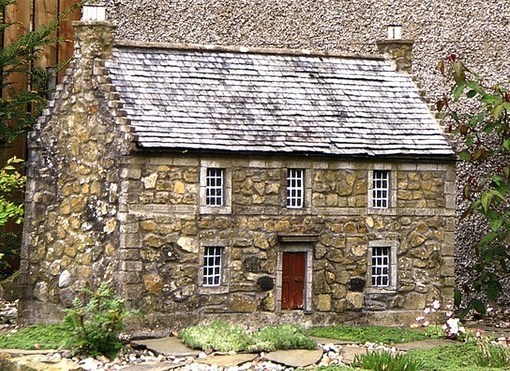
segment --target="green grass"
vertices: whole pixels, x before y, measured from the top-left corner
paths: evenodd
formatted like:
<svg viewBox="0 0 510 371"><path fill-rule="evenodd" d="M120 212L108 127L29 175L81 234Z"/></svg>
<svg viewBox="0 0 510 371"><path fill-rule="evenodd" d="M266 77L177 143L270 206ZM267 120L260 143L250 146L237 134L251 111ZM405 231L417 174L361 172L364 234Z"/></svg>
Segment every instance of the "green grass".
<svg viewBox="0 0 510 371"><path fill-rule="evenodd" d="M365 370L384 371L418 371L423 370L421 361L412 355L399 353L391 353L387 351L373 351L366 354L356 356L351 366Z"/></svg>
<svg viewBox="0 0 510 371"><path fill-rule="evenodd" d="M437 347L426 350L412 350L407 353L421 361L423 371L463 371L467 370L474 371L478 371L501 370L501 368L496 368L477 366L479 355L479 351L474 343L460 343L457 345L452 345Z"/></svg>
<svg viewBox="0 0 510 371"><path fill-rule="evenodd" d="M309 330L307 334L314 336L360 343L371 342L375 343L394 344L427 339L431 338L421 329L402 328L379 326L365 326L343 325L335 325L337 326L320 327L316 327Z"/></svg>
<svg viewBox="0 0 510 371"><path fill-rule="evenodd" d="M63 347L72 341L72 336L64 326L59 324L53 325L34 325L23 328L14 333L0 334L0 348L4 348L27 349L27 350L34 349L36 344L40 345L40 349L58 349Z"/></svg>

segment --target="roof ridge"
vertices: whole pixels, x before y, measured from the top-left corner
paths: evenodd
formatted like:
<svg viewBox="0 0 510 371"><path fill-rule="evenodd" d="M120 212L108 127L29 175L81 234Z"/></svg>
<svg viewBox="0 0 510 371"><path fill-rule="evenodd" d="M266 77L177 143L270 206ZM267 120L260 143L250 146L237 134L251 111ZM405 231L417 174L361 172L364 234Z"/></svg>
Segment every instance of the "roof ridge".
<svg viewBox="0 0 510 371"><path fill-rule="evenodd" d="M205 51L209 52L214 51L231 53L254 54L265 54L280 55L299 56L322 57L329 57L351 59L361 59L384 60L388 60L388 58L381 54L354 53L350 53L335 51L328 51L305 49L275 48L268 48L224 45L208 44L174 43L148 42L129 40L120 40L115 42L114 47L131 47L153 49L183 50L192 51Z"/></svg>

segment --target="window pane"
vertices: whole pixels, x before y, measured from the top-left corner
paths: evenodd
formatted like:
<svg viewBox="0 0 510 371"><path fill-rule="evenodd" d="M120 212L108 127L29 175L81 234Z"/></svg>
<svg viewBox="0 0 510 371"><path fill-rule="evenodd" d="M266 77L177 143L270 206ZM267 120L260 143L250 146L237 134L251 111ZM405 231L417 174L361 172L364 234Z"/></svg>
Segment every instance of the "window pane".
<svg viewBox="0 0 510 371"><path fill-rule="evenodd" d="M287 208L302 208L304 204L303 196L304 194L304 190L303 186L304 182L304 170L300 169L288 169L287 180Z"/></svg>
<svg viewBox="0 0 510 371"><path fill-rule="evenodd" d="M206 176L206 205L211 206L223 206L223 193L224 173L225 173L224 169L214 168L208 168Z"/></svg>
<svg viewBox="0 0 510 371"><path fill-rule="evenodd" d="M388 208L389 200L389 186L390 172L386 170L373 170L372 201L372 207L377 208Z"/></svg>
<svg viewBox="0 0 510 371"><path fill-rule="evenodd" d="M390 271L389 266L390 247L372 247L372 265L371 269L372 283L373 286L388 286L390 281L389 278Z"/></svg>
<svg viewBox="0 0 510 371"><path fill-rule="evenodd" d="M210 246L204 248L204 256L203 279L203 286L219 286L221 282L222 269L222 265L223 247L208 247Z"/></svg>

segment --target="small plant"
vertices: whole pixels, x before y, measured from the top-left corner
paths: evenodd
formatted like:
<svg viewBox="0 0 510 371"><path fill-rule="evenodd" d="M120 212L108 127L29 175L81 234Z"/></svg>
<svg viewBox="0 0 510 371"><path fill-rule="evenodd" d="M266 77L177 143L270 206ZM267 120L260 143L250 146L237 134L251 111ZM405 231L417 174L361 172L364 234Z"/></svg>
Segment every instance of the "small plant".
<svg viewBox="0 0 510 371"><path fill-rule="evenodd" d="M210 324L191 326L181 331L180 336L185 344L193 348L205 350L210 349L222 352L227 352L231 351L240 352L245 351L249 352L272 351L280 349L315 349L318 344L305 334L304 329L298 326L287 325L266 327L254 332L249 332L240 327L231 325L222 320L216 320Z"/></svg>
<svg viewBox="0 0 510 371"><path fill-rule="evenodd" d="M391 344L427 339L428 337L421 329L403 328L379 326L365 326L343 325L334 325L336 326L316 327L308 330L308 334L315 336L333 339L363 343L367 342Z"/></svg>
<svg viewBox="0 0 510 371"><path fill-rule="evenodd" d="M245 330L237 326L233 326L222 320L216 320L210 324L191 326L181 331L180 336L185 344L193 348L205 350L210 349L216 350L222 352L234 351L237 352L246 349L250 341L249 336Z"/></svg>
<svg viewBox="0 0 510 371"><path fill-rule="evenodd" d="M510 365L510 349L493 343L491 341L488 337L479 337L476 342L477 346L477 352L475 360L476 364L483 367L501 368L506 367Z"/></svg>
<svg viewBox="0 0 510 371"><path fill-rule="evenodd" d="M422 364L413 357L406 354L398 353L392 353L385 351L375 351L362 355L356 355L353 362L352 366L367 370L382 371L407 371L422 370Z"/></svg>
<svg viewBox="0 0 510 371"><path fill-rule="evenodd" d="M317 347L317 343L305 334L305 330L301 326L284 325L280 326L272 326L263 328L259 330L252 335L255 344L247 349L250 351L259 351L264 350L268 351L292 349L314 349Z"/></svg>
<svg viewBox="0 0 510 371"><path fill-rule="evenodd" d="M49 324L45 325L33 325L19 329L14 332L0 334L0 348L6 348L25 349L29 350L36 349L59 349L67 346L73 342L74 338L65 326L61 324Z"/></svg>
<svg viewBox="0 0 510 371"><path fill-rule="evenodd" d="M441 305L438 300L434 300L431 304L427 305L423 311L423 315L416 318L416 321L422 326L427 328L427 333L433 337L442 337L455 340L464 340L467 332L458 318L453 317L452 304L448 303L445 307L445 316L449 319L441 326L439 325L440 319L439 312Z"/></svg>
<svg viewBox="0 0 510 371"><path fill-rule="evenodd" d="M103 282L94 293L87 288L81 291L81 297L76 297L73 301L73 307L65 310L66 314L64 322L69 331L74 335L76 342L74 346L78 351L93 354L102 354L111 358L121 349L122 345L119 339L119 334L125 327L125 319L136 314L135 312L126 310L124 301L114 295L109 288L107 283Z"/></svg>

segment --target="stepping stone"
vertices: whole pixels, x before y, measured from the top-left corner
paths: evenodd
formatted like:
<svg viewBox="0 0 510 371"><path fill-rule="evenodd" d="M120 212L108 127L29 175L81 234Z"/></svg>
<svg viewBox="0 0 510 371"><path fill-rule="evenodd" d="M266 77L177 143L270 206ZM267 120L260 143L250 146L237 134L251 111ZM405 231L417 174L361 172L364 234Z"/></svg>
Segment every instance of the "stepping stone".
<svg viewBox="0 0 510 371"><path fill-rule="evenodd" d="M179 357L192 356L197 356L200 352L199 350L195 350L188 347L178 338L174 337L167 337L165 338L153 339L133 341L133 344L138 345L144 345L149 349L162 354L166 355Z"/></svg>
<svg viewBox="0 0 510 371"><path fill-rule="evenodd" d="M425 340L413 341L408 343L396 344L395 348L399 350L406 351L417 349L431 349L436 347L459 344L460 345L461 343L453 340L441 339L427 339Z"/></svg>
<svg viewBox="0 0 510 371"><path fill-rule="evenodd" d="M367 349L363 346L343 346L340 353L342 358L342 363L345 364L350 365L354 360L357 355L362 355L367 353Z"/></svg>
<svg viewBox="0 0 510 371"><path fill-rule="evenodd" d="M253 354L236 354L234 355L208 356L209 357L196 360L196 362L209 365L215 365L220 367L237 366L241 364L253 361L257 356Z"/></svg>
<svg viewBox="0 0 510 371"><path fill-rule="evenodd" d="M281 350L265 354L262 358L264 360L285 365L291 367L297 368L298 367L306 367L317 363L321 360L323 353L322 349L310 350L305 350L300 349L296 350Z"/></svg>
<svg viewBox="0 0 510 371"><path fill-rule="evenodd" d="M124 367L121 369L124 371L165 371L174 369L182 367L186 365L185 363L160 362L145 362L147 363L142 363L135 365Z"/></svg>

